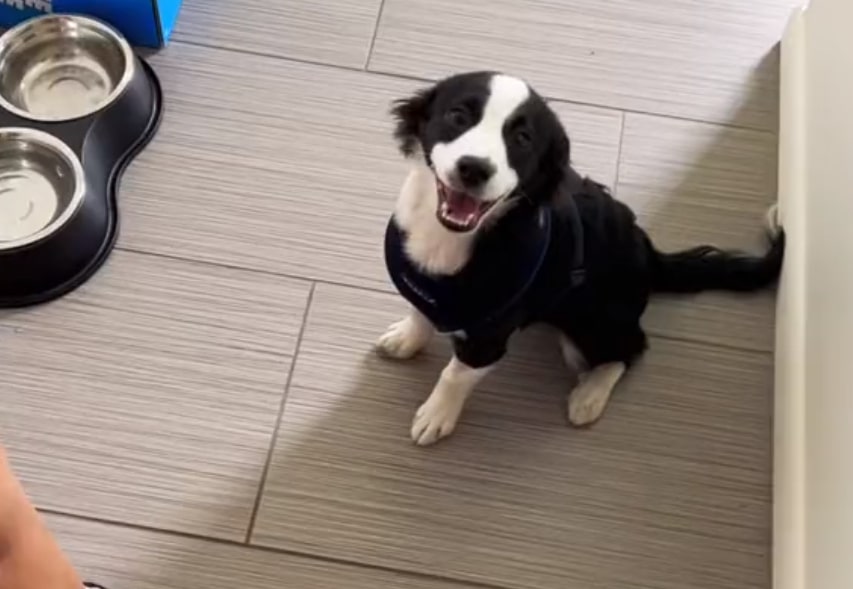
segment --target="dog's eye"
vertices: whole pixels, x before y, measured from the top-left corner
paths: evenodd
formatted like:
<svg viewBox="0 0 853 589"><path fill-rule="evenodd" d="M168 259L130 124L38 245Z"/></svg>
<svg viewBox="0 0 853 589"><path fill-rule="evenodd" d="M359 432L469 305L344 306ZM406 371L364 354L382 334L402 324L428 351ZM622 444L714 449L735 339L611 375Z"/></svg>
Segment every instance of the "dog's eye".
<svg viewBox="0 0 853 589"><path fill-rule="evenodd" d="M523 129L517 130L514 137L516 145L521 148L525 149L529 148L533 140L531 134L527 131Z"/></svg>
<svg viewBox="0 0 853 589"><path fill-rule="evenodd" d="M457 128L463 128L469 126L470 122L470 117L467 111L459 106L447 111L445 118L447 122Z"/></svg>

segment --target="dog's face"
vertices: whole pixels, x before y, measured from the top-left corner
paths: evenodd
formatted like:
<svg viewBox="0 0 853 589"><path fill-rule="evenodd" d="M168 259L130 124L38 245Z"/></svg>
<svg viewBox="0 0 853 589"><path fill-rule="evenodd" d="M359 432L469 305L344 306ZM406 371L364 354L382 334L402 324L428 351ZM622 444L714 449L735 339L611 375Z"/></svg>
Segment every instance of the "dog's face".
<svg viewBox="0 0 853 589"><path fill-rule="evenodd" d="M569 153L568 139L558 119L541 97L522 80L501 74L478 72L451 77L409 98L397 102L392 112L397 119L396 136L405 155L422 154L436 176L438 195L437 217L444 226L452 231L465 232L475 230L487 216L502 208L497 204L521 195L535 200L550 198L568 163Z"/></svg>

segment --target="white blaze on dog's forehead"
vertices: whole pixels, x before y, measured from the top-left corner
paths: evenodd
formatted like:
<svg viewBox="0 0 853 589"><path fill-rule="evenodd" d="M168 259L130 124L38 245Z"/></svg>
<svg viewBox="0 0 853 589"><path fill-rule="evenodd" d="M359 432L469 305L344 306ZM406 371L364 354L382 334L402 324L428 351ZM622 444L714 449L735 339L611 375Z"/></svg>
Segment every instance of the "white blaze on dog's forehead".
<svg viewBox="0 0 853 589"><path fill-rule="evenodd" d="M483 118L495 123L500 123L502 128L504 122L530 97L530 89L526 82L515 77L504 75L495 75L490 82L490 95L485 107Z"/></svg>

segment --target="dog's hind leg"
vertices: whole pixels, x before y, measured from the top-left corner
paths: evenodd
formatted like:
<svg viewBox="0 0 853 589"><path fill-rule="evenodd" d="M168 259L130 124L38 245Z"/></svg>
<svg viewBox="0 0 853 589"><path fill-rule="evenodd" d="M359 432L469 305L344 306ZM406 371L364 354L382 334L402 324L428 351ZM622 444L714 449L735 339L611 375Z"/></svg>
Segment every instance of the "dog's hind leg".
<svg viewBox="0 0 853 589"><path fill-rule="evenodd" d="M377 352L384 357L396 359L409 359L416 355L426 347L435 333L434 327L423 314L413 308L406 317L390 326L377 342L375 348Z"/></svg>
<svg viewBox="0 0 853 589"><path fill-rule="evenodd" d="M625 326L621 324L601 322L598 329L585 331L577 331L573 334L574 341L562 333L560 343L564 358L571 369L579 372L578 383L570 393L568 401L568 419L571 424L578 427L589 425L601 418L607 406L614 388L624 374L632 360L642 353L646 346L646 338L639 325Z"/></svg>
<svg viewBox="0 0 853 589"><path fill-rule="evenodd" d="M563 333L560 333L559 338L560 349L564 360L568 368L579 375L587 370L587 363L583 354L573 341Z"/></svg>

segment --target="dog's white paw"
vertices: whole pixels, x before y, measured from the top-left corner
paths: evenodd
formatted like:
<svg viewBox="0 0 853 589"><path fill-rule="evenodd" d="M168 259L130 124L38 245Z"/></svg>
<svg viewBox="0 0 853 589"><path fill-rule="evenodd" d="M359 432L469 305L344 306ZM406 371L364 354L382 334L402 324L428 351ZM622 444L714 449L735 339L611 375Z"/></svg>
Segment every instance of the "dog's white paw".
<svg viewBox="0 0 853 589"><path fill-rule="evenodd" d="M571 424L577 427L585 426L596 422L602 415L609 401L611 391L602 389L598 387L586 386L582 383L570 394L568 406L568 418Z"/></svg>
<svg viewBox="0 0 853 589"><path fill-rule="evenodd" d="M411 436L413 441L420 446L432 445L441 439L450 435L454 430L463 408L465 400L464 396L439 393L435 391L417 411L411 429Z"/></svg>
<svg viewBox="0 0 853 589"><path fill-rule="evenodd" d="M419 353L430 341L432 334L432 328L420 321L409 316L391 325L379 339L375 346L377 353L388 358L399 359L409 359Z"/></svg>
<svg viewBox="0 0 853 589"><path fill-rule="evenodd" d="M593 423L600 419L606 408L611 396L613 389L625 371L626 365L620 362L615 362L597 366L587 373L582 375L578 384L570 395L568 405L568 418L571 424L577 427L585 426Z"/></svg>

